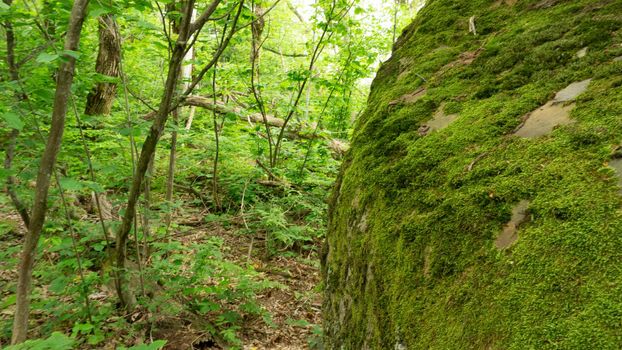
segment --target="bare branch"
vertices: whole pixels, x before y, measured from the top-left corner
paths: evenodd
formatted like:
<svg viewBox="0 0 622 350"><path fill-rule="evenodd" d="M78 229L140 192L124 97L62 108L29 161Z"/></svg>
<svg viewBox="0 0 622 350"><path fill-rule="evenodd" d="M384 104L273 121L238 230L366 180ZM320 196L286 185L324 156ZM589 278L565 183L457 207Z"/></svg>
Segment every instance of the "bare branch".
<svg viewBox="0 0 622 350"><path fill-rule="evenodd" d="M221 1L222 0L213 0L210 4L205 10L190 26L190 33L192 34L196 32L200 31L207 21L210 20L212 14L214 13Z"/></svg>
<svg viewBox="0 0 622 350"><path fill-rule="evenodd" d="M298 58L299 57L307 57L308 55L309 54L290 53L291 54L285 53L283 53L271 48L267 47L264 46L263 49L267 51L281 56Z"/></svg>
<svg viewBox="0 0 622 350"><path fill-rule="evenodd" d="M298 19L301 23L305 23L305 20L297 10L295 6L292 4L290 0L287 0L286 2L287 6Z"/></svg>

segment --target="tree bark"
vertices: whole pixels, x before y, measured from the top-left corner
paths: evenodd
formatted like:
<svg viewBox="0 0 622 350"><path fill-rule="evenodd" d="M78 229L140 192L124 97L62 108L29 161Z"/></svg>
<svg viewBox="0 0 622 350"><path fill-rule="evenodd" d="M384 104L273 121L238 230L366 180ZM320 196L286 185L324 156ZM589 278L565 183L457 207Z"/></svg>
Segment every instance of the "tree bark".
<svg viewBox="0 0 622 350"><path fill-rule="evenodd" d="M119 76L119 64L121 57L121 39L118 25L115 18L109 13L98 18L99 26L99 50L95 68L97 73L107 76L115 78ZM110 113L117 89L117 84L108 82L99 82L87 96L87 102L85 110L85 114L90 115L106 115Z"/></svg>
<svg viewBox="0 0 622 350"><path fill-rule="evenodd" d="M36 248L45 218L47 206L47 198L51 177L62 140L67 109L67 103L73 81L75 66L75 58L70 55L65 55L64 60L59 69L53 108L51 126L45 149L42 156L37 178L34 202L29 228L25 238L23 250L21 256L17 289L16 307L12 337L12 345L22 342L27 338L29 307L29 299ZM69 26L66 35L64 49L72 51L77 50L83 23L86 16L86 10L89 0L75 0L72 8Z"/></svg>

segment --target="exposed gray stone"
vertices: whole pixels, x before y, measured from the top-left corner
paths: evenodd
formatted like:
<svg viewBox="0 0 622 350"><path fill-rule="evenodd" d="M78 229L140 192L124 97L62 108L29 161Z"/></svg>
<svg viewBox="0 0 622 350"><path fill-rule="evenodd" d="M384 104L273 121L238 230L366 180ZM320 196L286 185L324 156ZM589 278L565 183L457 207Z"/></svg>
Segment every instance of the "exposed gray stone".
<svg viewBox="0 0 622 350"><path fill-rule="evenodd" d="M510 220L504 227L502 232L495 241L495 247L500 250L505 249L509 247L518 239L518 235L517 231L519 226L527 220L527 210L529 206L530 202L527 200L522 200L517 204L516 204L512 210L512 216Z"/></svg>
<svg viewBox="0 0 622 350"><path fill-rule="evenodd" d="M622 194L622 158L616 158L618 159L614 159L609 162L609 166L614 169L618 178L618 186L620 187L620 191Z"/></svg>
<svg viewBox="0 0 622 350"><path fill-rule="evenodd" d="M550 133L556 126L570 124L572 121L569 116L570 111L574 108L574 104L566 105L556 104L550 101L545 105L530 113L524 123L515 133L515 135L526 138L536 138Z"/></svg>
<svg viewBox="0 0 622 350"><path fill-rule="evenodd" d="M587 89L592 79L591 78L582 81L573 83L568 86L557 93L554 98L553 102L557 103L573 101L574 100Z"/></svg>

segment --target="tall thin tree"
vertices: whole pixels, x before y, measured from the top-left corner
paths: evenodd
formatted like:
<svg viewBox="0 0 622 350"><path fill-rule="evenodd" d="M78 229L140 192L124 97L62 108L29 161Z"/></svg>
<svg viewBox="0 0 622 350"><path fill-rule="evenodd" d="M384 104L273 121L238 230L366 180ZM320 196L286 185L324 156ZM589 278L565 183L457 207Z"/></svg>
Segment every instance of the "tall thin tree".
<svg viewBox="0 0 622 350"><path fill-rule="evenodd" d="M16 62L15 51L16 44L13 24L9 19L3 23L5 29L6 39L6 60L9 73L9 80L16 82L20 81L18 66ZM8 175L6 183L6 191L27 228L29 225L30 219L26 205L23 202L18 196L15 188L16 180L15 175ZM5 170L10 171L12 167L12 163L15 153L15 149L20 130L14 127L9 134L5 147L6 150L5 155L4 166ZM16 97L19 101L27 99L26 93L19 92ZM4 0L4 3L10 7L12 4L12 0Z"/></svg>
<svg viewBox="0 0 622 350"><path fill-rule="evenodd" d="M32 271L34 266L36 249L45 218L50 180L61 144L67 110L68 99L73 81L76 60L72 55L64 54L64 59L58 71L51 123L48 139L40 163L35 191L34 203L28 231L26 235L19 265L15 315L11 343L16 344L22 342L27 338ZM64 47L65 51L76 51L79 44L81 31L86 14L86 10L89 0L75 0L72 7L69 26L66 33Z"/></svg>
<svg viewBox="0 0 622 350"><path fill-rule="evenodd" d="M116 247L117 247L116 266L118 271L116 284L117 294L123 307L127 308L131 307L130 298L131 294L127 287L127 277L125 269L126 249L127 240L134 220L135 210L147 168L168 118L169 113L179 106L198 84L204 76L214 65L229 44L231 38L236 31L237 23L243 8L244 0L240 1L237 6L237 11L232 21L231 28L226 38L219 46L209 62L202 68L186 89L179 97L175 93L184 56L190 46L196 41L198 34L220 4L220 0L213 0L195 21L191 21L191 16L194 5L194 0L188 0L181 12L182 18L178 37L174 43L166 81L160 104L152 125L143 145L130 189L127 206L121 224L118 229ZM198 33L196 38L191 40L192 33Z"/></svg>

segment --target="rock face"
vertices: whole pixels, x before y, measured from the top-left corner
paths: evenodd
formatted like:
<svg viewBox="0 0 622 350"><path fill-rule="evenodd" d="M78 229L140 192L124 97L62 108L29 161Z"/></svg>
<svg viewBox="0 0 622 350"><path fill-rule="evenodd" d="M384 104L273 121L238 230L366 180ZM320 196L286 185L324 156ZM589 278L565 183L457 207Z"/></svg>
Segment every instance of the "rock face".
<svg viewBox="0 0 622 350"><path fill-rule="evenodd" d="M622 201L619 157L611 154L622 141L622 60L622 1L600 0L496 0L430 0L395 44L392 57L382 65L373 84L367 109L359 120L331 199L329 230L322 257L326 349L622 349ZM541 109L548 106L563 116L552 122ZM475 18L477 36L469 32L469 18ZM519 132L528 125L532 129L528 136ZM585 55L577 53L589 46Z"/></svg>

